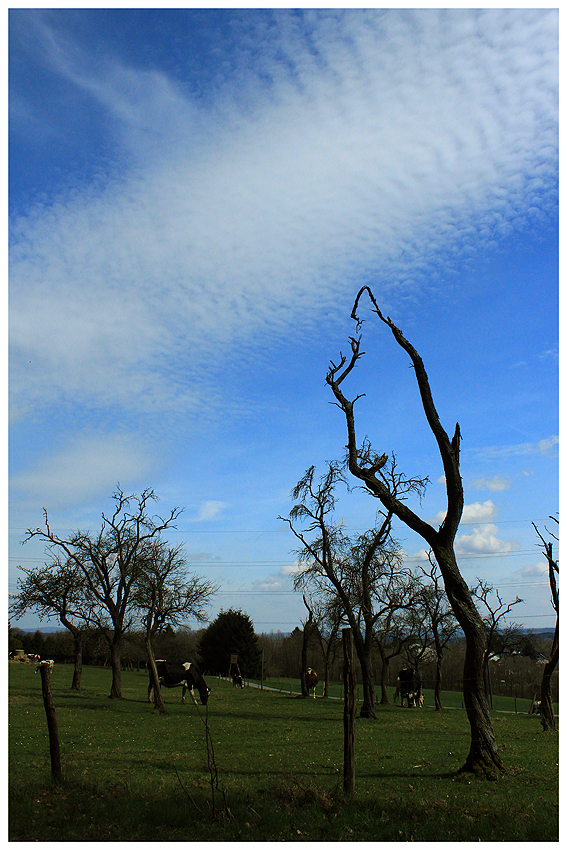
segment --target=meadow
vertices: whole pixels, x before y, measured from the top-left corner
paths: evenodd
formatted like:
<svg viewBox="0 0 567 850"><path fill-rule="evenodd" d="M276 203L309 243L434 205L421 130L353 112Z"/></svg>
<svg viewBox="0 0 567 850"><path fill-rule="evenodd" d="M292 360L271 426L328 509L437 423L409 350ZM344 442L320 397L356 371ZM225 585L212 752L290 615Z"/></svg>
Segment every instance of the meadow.
<svg viewBox="0 0 567 850"><path fill-rule="evenodd" d="M427 691L423 710L380 706L377 720L356 720L356 788L351 800L342 796L343 705L340 699L302 699L294 692L300 683L281 680L269 683L278 689L234 689L229 681L207 680L213 692L207 707L181 704L181 689L164 690L168 713L161 717L147 701L147 674L140 672L123 672L121 701L109 700L110 670L86 666L81 692L70 691L72 667L56 664L50 679L60 735L63 780L58 786L51 783L48 734L39 677L29 665L10 664L9 713L10 840L15 841L427 841L558 841L558 734L543 733L538 718L526 715L527 705L494 702L494 726L507 771L497 782L458 773L469 749L469 727L459 694L442 694L446 710L435 712Z"/></svg>

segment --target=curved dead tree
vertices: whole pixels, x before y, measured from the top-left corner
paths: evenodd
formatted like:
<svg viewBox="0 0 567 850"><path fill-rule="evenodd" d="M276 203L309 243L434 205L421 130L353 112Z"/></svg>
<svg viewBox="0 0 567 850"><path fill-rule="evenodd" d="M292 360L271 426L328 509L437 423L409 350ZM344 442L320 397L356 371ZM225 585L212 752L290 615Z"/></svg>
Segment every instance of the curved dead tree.
<svg viewBox="0 0 567 850"><path fill-rule="evenodd" d="M436 440L445 475L447 502L445 517L438 530L426 522L407 506L402 496L397 493L388 474L388 455L374 451L367 438L359 445L356 437L354 405L361 395L350 401L342 391L343 383L364 353L360 349L361 336L350 338L351 357L342 354L337 365L331 361L326 379L334 394L337 404L344 412L348 434L347 461L349 472L363 483L368 492L379 499L385 508L422 537L431 549L442 574L446 593L456 618L466 637L466 648L463 679L463 695L471 732L470 750L462 771L482 772L494 779L504 767L497 748L483 674L486 640L485 626L458 567L454 544L464 505L463 487L460 472L460 428L457 422L452 439L448 436L439 419L423 362L419 354L389 317L384 317L369 287L364 285L357 295L351 315L360 330L361 322L357 314L360 297L366 292L380 321L387 325L399 346L408 354L414 369L423 408L427 422Z"/></svg>
<svg viewBox="0 0 567 850"><path fill-rule="evenodd" d="M536 525L532 524L542 543L542 547L548 564L548 571L553 607L556 612L556 622L550 655L544 667L541 686L541 705L540 709L542 726L544 731L556 729L551 690L551 680L559 659L559 594L556 577L559 573L558 561L553 554L553 543L544 539ZM553 539L558 540L556 536L548 532ZM549 517L557 523L559 522L555 517Z"/></svg>

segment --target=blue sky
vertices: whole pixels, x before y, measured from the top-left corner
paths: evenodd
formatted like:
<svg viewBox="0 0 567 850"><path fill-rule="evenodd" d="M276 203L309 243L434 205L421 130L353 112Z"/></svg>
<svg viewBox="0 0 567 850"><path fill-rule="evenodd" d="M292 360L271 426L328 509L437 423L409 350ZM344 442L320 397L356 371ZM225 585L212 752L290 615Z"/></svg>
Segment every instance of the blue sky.
<svg viewBox="0 0 567 850"><path fill-rule="evenodd" d="M344 422L324 381L327 368L355 330L349 313L358 288L365 283L422 355L445 430L460 422L466 507L457 543L462 572L471 584L478 576L493 582L506 601L522 596L514 618L528 627L552 627L553 618L543 560L531 522L542 526L558 509L558 18L556 9L224 10L11 9L10 16L10 590L14 591L18 567L44 563L42 544L20 545L26 528L41 525L43 506L60 534L80 527L96 529L117 482L129 493L153 487L164 510L186 508L170 541L183 542L191 569L222 585L209 614L236 605L251 615L257 631L290 630L304 617L302 599L292 591L294 538L277 516L290 512L290 491L307 467L342 457L346 440ZM382 451L395 451L399 468L432 481L419 511L433 523L445 506L441 464L423 416L407 357L366 309L362 362L345 390L367 394L358 403L358 431ZM361 491L341 492L336 513L352 531L370 528L379 504ZM395 532L412 564L425 563L423 542L398 525ZM32 615L19 625L36 627Z"/></svg>

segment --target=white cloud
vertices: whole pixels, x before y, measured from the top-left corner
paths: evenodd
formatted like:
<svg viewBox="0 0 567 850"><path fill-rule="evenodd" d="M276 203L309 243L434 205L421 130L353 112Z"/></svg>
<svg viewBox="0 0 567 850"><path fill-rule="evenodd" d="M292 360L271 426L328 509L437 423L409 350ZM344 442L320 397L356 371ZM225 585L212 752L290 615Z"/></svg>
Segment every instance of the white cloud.
<svg viewBox="0 0 567 850"><path fill-rule="evenodd" d="M539 562L535 564L526 566L514 573L514 577L520 579L532 579L536 580L540 579L542 580L548 577L549 568L547 563L543 562Z"/></svg>
<svg viewBox="0 0 567 850"><path fill-rule="evenodd" d="M498 509L491 499L481 503L477 502L464 506L461 522L463 524L471 524L490 520L495 518ZM441 524L445 518L446 512L441 511L429 521L433 524Z"/></svg>
<svg viewBox="0 0 567 850"><path fill-rule="evenodd" d="M429 566L428 554L428 550L424 549L421 549L411 554L405 552L403 553L404 557L404 561L409 564L415 566L419 564L425 566Z"/></svg>
<svg viewBox="0 0 567 850"><path fill-rule="evenodd" d="M477 479L472 482L472 486L478 489L487 489L493 492L500 492L504 490L509 489L510 485L508 481L499 476L496 475L491 478L487 478L485 477Z"/></svg>
<svg viewBox="0 0 567 850"><path fill-rule="evenodd" d="M497 527L493 524L487 524L473 529L470 533L462 535L458 535L455 542L455 550L457 554L502 554L514 551L520 548L516 541L503 541L498 538L497 533Z"/></svg>
<svg viewBox="0 0 567 850"><path fill-rule="evenodd" d="M303 566L297 563L284 566L276 573L274 573L260 579L255 579L253 583L253 589L265 592L289 592L293 590L293 577L302 570Z"/></svg>
<svg viewBox="0 0 567 850"><path fill-rule="evenodd" d="M382 281L422 279L432 258L466 256L536 208L543 213L554 200L556 157L556 14L551 10L501 10L334 11L297 17L284 11L275 13L279 25L263 35L254 59L249 57L212 107L192 99L186 89L160 71L147 72L83 54L72 41L46 26L41 37L44 56L56 70L107 110L108 126L120 136L134 167L99 188L86 187L39 206L14 222L11 275L12 393L17 410L32 410L70 402L97 408L117 406L131 414L203 415L221 405L220 396L211 389L210 377L243 343L271 340L334 311L360 275L380 268Z"/></svg>
<svg viewBox="0 0 567 850"><path fill-rule="evenodd" d="M289 565L283 567L280 571L281 575L286 576L295 575L300 572L304 569L304 565L296 562L296 563Z"/></svg>
<svg viewBox="0 0 567 850"><path fill-rule="evenodd" d="M469 505L465 505L461 522L464 524L470 524L483 521L494 518L497 513L497 509L492 500L488 500L483 503L473 503Z"/></svg>
<svg viewBox="0 0 567 850"><path fill-rule="evenodd" d="M223 509L229 506L228 503L221 501L208 500L201 505L197 516L189 521L192 522L205 522L217 518Z"/></svg>

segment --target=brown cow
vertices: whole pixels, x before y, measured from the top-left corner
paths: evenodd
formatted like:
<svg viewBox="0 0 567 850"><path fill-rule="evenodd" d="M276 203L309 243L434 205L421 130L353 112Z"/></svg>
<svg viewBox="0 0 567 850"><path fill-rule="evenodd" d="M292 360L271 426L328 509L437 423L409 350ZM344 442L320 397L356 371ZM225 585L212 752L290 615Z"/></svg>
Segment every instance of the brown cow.
<svg viewBox="0 0 567 850"><path fill-rule="evenodd" d="M309 694L313 689L313 694L314 698L316 697L315 690L317 684L319 680L318 673L311 668L307 668L305 679L306 687Z"/></svg>

